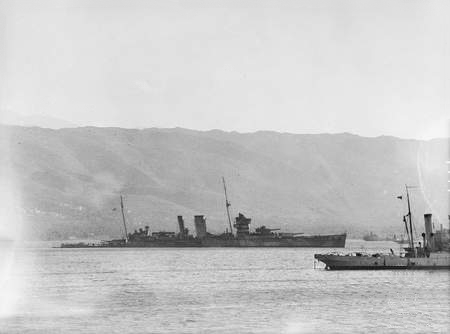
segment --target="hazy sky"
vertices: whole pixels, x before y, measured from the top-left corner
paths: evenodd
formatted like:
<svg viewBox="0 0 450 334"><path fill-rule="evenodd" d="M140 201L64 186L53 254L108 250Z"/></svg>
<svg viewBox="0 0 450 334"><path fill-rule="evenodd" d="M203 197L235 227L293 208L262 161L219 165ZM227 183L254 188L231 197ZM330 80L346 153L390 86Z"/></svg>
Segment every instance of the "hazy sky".
<svg viewBox="0 0 450 334"><path fill-rule="evenodd" d="M375 0L371 1L301 0L171 1L91 0L62 1L16 1L0 1L0 112L4 121L17 116L44 115L83 125L138 127L184 127L203 130L215 128L241 131L272 130L299 133L350 132L368 136L389 135L412 138L427 138L448 135L450 34L449 29L450 1Z"/></svg>

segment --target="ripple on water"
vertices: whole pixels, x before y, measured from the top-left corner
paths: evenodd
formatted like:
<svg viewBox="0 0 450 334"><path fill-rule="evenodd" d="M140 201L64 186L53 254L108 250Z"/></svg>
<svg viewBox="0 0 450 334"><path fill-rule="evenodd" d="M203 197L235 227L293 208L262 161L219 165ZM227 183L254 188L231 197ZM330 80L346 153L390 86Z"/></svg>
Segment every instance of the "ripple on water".
<svg viewBox="0 0 450 334"><path fill-rule="evenodd" d="M308 249L138 249L84 250L35 249L31 251L23 249L17 257L22 264L33 262L35 266L27 266L24 270L13 272L13 278L21 282L22 289L16 310L0 320L4 333L58 333L62 332L107 333L321 333L410 333L427 332L446 333L450 327L449 272L397 272L393 271L371 272L362 271L334 272L313 269L313 254L320 250ZM26 261L29 256L34 261Z"/></svg>

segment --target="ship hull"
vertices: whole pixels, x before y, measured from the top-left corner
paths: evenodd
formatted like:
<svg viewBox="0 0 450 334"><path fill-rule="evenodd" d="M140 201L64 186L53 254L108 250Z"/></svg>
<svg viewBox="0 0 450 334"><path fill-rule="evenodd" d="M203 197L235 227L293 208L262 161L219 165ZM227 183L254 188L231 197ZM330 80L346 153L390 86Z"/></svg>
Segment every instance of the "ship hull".
<svg viewBox="0 0 450 334"><path fill-rule="evenodd" d="M316 254L315 258L326 265L326 269L333 270L422 270L433 270L437 269L450 270L450 253L433 253L428 257L409 258L391 255L369 256L360 256L323 254Z"/></svg>
<svg viewBox="0 0 450 334"><path fill-rule="evenodd" d="M163 240L165 241L159 240L153 240L151 241L131 241L125 244L120 245L115 247L119 247L142 248L148 248L169 247L178 247L187 248L198 247L202 247L200 240Z"/></svg>
<svg viewBox="0 0 450 334"><path fill-rule="evenodd" d="M345 247L346 234L339 235L327 235L303 236L288 238L263 237L255 236L250 236L243 238L231 238L227 239L208 237L202 240L202 245L205 247L318 247L341 248Z"/></svg>
<svg viewBox="0 0 450 334"><path fill-rule="evenodd" d="M115 241L111 241L99 243L88 243L66 244L62 244L59 248L164 248L182 248L203 247L200 240L196 239L184 240L174 239L176 240L145 240L133 241L125 242L125 240Z"/></svg>
<svg viewBox="0 0 450 334"><path fill-rule="evenodd" d="M346 234L340 234L338 235L328 235L306 236L293 237L289 238L283 237L270 237L250 236L243 238L233 238L208 236L201 239L194 238L185 240L173 239L134 240L126 242L123 240L116 240L99 244L88 244L84 243L74 244L62 244L60 248L115 248L119 247L136 248L140 248L177 247L181 248L194 247L233 247L237 248L266 247L278 248L285 247L306 247L329 248L345 248Z"/></svg>

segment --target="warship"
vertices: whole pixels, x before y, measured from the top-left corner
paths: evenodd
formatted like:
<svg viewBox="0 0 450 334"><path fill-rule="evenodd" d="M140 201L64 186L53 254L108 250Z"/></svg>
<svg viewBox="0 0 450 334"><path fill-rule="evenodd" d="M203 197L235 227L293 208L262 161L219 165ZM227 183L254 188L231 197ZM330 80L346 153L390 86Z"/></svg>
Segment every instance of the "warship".
<svg viewBox="0 0 450 334"><path fill-rule="evenodd" d="M416 244L414 240L413 227L408 187L406 185L406 195L408 207L408 213L403 216L403 220L408 238L408 247L405 247L403 253L396 255L392 249L389 254L365 254L358 252L344 255L338 254L315 254L315 259L325 264L327 270L356 270L360 269L367 270L400 269L450 269L450 228L445 230L441 224L440 230L433 231L432 214L424 214L424 223L425 231L422 235L422 240ZM400 200L404 196L398 196Z"/></svg>
<svg viewBox="0 0 450 334"><path fill-rule="evenodd" d="M212 234L207 231L206 220L204 215L194 215L195 236L189 233L189 229L185 227L183 216L178 216L178 232L168 232L164 231L154 232L150 232L149 226L136 230L132 233L128 233L125 217L123 199L121 195L120 199L124 236L123 238L95 243L64 243L59 246L63 248L111 247L324 247L341 248L345 247L346 233L326 235L306 235L303 233L292 233L282 232L277 228L269 228L265 226L258 227L251 233L249 226L252 220L241 213L234 219L234 223L232 224L230 212L230 203L228 199L225 181L222 177L225 198L225 202L229 228L223 234Z"/></svg>

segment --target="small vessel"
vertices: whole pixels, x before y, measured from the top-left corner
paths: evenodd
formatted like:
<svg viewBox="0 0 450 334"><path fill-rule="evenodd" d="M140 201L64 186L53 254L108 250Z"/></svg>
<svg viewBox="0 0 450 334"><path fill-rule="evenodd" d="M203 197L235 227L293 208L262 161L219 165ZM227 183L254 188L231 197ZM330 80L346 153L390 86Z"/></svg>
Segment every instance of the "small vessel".
<svg viewBox="0 0 450 334"><path fill-rule="evenodd" d="M364 235L362 239L365 241L390 241L398 243L404 243L404 239L402 238L397 237L396 234L393 234L393 236L388 236L382 237L372 232L368 232L370 233Z"/></svg>
<svg viewBox="0 0 450 334"><path fill-rule="evenodd" d="M358 269L371 270L394 269L450 269L450 229L444 229L441 224L441 230L433 231L432 214L424 214L425 231L422 235L423 240L416 245L414 241L413 232L413 228L408 187L406 185L406 191L408 207L408 214L402 217L404 222L408 238L408 247L404 248L404 253L396 255L392 249L389 254L365 254L358 252L343 255L341 254L315 254L314 258L325 264L327 270L353 270ZM402 195L397 198L402 199Z"/></svg>
<svg viewBox="0 0 450 334"><path fill-rule="evenodd" d="M363 236L363 240L366 241L381 241L385 240L376 234L372 232L368 233L370 234L366 234Z"/></svg>
<svg viewBox="0 0 450 334"><path fill-rule="evenodd" d="M258 227L251 233L249 226L252 220L239 213L232 224L226 187L224 178L222 178L225 196L225 202L229 228L223 234L214 234L207 232L206 219L203 215L195 215L194 222L196 235L191 235L186 227L182 216L178 216L178 222L179 232L173 232L160 231L151 233L148 226L143 229L136 230L132 233L128 233L124 212L123 196L120 196L123 227L124 231L124 238L96 243L65 243L61 244L60 248L80 248L103 247L332 247L334 248L345 247L346 237L346 233L325 235L306 235L303 233L293 233L279 232L279 228L268 228L265 226Z"/></svg>

